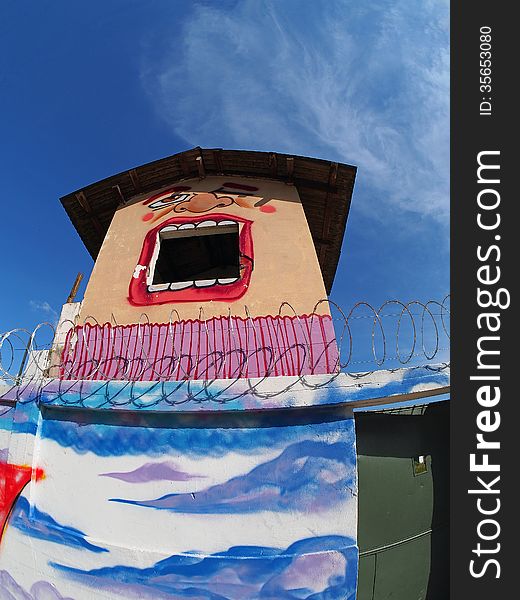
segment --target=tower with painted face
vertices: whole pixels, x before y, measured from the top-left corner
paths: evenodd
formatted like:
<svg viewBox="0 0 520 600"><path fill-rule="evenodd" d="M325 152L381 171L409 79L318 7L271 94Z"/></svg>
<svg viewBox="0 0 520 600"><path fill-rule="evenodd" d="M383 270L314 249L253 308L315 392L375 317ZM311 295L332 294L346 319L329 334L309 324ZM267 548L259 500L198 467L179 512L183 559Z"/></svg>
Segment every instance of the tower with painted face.
<svg viewBox="0 0 520 600"><path fill-rule="evenodd" d="M77 316L77 327L68 334L63 377L143 379L202 378L332 372L338 367L334 331L326 300L334 276L346 222L356 168L320 160L269 153L196 149L106 179L63 198L62 202L79 233L96 262Z"/></svg>

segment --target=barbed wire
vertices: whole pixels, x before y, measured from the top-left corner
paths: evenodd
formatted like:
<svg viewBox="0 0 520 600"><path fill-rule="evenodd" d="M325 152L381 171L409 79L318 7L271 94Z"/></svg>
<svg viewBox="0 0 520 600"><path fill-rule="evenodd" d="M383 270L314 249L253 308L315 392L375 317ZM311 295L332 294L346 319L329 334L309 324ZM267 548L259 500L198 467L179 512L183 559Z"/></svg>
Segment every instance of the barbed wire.
<svg viewBox="0 0 520 600"><path fill-rule="evenodd" d="M0 336L0 377L6 384L19 385L44 379L108 381L114 380L135 381L206 381L206 390L216 379L239 380L256 378L261 380L278 375L291 375L305 382L305 375L326 374L330 383L339 373L346 373L356 380L363 378L386 365L415 366L417 362L429 364L436 359L445 368L449 363L446 359L449 348L449 294L441 301L386 301L377 308L367 302L358 302L347 312L330 299L320 300L309 314L299 315L289 302L281 303L277 315L266 317L252 317L249 307L244 307L245 318L231 315L205 319L202 307L197 320L182 320L178 311L173 309L166 323L152 323L145 312L134 325L119 325L113 316L111 323L100 324L91 316L84 318L82 323L64 320L55 327L49 323L41 323L32 332L23 328L13 329ZM249 393L258 393L258 382L250 388ZM363 365L363 372L358 372L358 365Z"/></svg>

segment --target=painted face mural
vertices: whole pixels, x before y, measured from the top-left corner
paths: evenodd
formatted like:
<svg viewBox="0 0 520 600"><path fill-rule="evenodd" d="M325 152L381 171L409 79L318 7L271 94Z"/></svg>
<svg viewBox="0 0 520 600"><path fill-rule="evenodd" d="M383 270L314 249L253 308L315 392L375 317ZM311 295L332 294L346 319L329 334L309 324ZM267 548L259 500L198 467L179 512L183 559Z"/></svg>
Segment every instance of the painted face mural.
<svg viewBox="0 0 520 600"><path fill-rule="evenodd" d="M332 319L325 304L318 304L326 295L312 237L297 189L278 181L212 176L201 180L189 179L150 195L139 197L116 212L100 253L82 303L79 325L68 332L61 361L60 378L67 379L176 380L253 377L330 373L337 369L338 355Z"/></svg>
<svg viewBox="0 0 520 600"><path fill-rule="evenodd" d="M254 266L254 251L252 227L255 213L271 214L277 211L265 198L254 195L259 188L241 183L227 182L213 191L193 191L190 186L176 186L153 196L142 202L143 213L140 219L151 227L145 237L138 263L133 273L129 288L129 301L137 306L181 302L221 300L232 301L241 298L248 289Z"/></svg>

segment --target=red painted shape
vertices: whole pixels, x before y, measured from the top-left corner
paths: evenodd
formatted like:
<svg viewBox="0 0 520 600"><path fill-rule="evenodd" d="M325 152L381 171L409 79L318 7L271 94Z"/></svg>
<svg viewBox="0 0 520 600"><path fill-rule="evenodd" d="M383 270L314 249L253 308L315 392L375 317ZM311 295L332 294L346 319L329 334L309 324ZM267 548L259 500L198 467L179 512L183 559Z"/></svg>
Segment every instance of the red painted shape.
<svg viewBox="0 0 520 600"><path fill-rule="evenodd" d="M16 501L23 489L33 477L33 473L36 481L43 479L44 473L42 469L33 470L30 466L21 466L0 462L0 542L3 535L7 520Z"/></svg>
<svg viewBox="0 0 520 600"><path fill-rule="evenodd" d="M332 373L338 371L339 357L331 315L313 315L242 317L237 316L215 317L205 320L187 320L170 323L146 323L117 326L107 323L103 325L92 325L88 322L69 331L62 357L60 379L158 381L200 379L210 380L215 379L317 374Z"/></svg>
<svg viewBox="0 0 520 600"><path fill-rule="evenodd" d="M268 213L268 214L276 212L276 208L274 206L270 205L267 204L260 207L260 211L264 213Z"/></svg>

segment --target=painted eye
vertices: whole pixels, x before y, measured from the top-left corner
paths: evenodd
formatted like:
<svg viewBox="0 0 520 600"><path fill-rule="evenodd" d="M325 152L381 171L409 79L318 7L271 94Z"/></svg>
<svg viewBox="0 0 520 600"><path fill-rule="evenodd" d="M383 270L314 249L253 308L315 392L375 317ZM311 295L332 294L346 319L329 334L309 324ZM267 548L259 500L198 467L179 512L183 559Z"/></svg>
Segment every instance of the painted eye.
<svg viewBox="0 0 520 600"><path fill-rule="evenodd" d="M155 210L175 204L183 201L189 198L190 194L182 193L172 193L165 196L156 200L147 206L152 210Z"/></svg>

